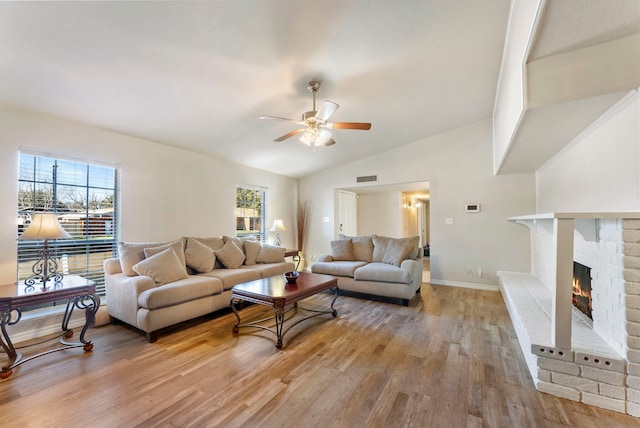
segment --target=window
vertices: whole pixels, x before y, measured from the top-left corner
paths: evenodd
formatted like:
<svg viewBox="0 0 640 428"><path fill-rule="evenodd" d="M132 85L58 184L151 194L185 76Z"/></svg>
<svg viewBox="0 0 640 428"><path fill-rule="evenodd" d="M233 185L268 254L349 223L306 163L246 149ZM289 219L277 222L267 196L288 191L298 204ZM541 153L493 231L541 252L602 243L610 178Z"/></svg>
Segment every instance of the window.
<svg viewBox="0 0 640 428"><path fill-rule="evenodd" d="M266 242L265 213L266 189L261 187L253 186L239 185L236 189L236 236L241 237L250 236L254 236L262 242Z"/></svg>
<svg viewBox="0 0 640 428"><path fill-rule="evenodd" d="M61 225L73 238L49 241L49 247L58 264L58 271L64 274L76 274L95 281L97 294L104 296L104 281L103 260L117 255L117 170L106 166L56 159L21 153L18 182L19 187L18 200L18 235L22 233L30 223L33 214L41 212L56 212ZM32 266L38 258L43 242L39 241L18 241L18 280L23 280L32 274Z"/></svg>

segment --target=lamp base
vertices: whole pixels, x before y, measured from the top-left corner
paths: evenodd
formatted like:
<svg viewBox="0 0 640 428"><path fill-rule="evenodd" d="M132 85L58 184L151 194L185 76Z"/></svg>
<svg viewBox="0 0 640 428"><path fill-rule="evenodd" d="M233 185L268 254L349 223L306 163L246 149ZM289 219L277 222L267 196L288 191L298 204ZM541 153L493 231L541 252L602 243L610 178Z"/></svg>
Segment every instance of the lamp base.
<svg viewBox="0 0 640 428"><path fill-rule="evenodd" d="M276 233L275 238L273 243L274 244L272 245L281 246L281 242L280 238L279 233Z"/></svg>
<svg viewBox="0 0 640 428"><path fill-rule="evenodd" d="M40 253L40 257L35 263L32 268L33 275L30 276L23 281L27 287L34 287L37 283L41 283L43 291L47 288L47 282L52 281L55 285L61 282L63 278L63 274L57 272L58 266L54 259L50 258L48 245L45 240L45 245Z"/></svg>

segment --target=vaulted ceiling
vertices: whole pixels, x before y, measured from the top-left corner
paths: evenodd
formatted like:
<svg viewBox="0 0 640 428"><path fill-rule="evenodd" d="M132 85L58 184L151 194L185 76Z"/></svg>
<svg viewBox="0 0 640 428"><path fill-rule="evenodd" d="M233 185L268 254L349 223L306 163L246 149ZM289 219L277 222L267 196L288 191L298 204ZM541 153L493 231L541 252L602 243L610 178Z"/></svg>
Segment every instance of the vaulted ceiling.
<svg viewBox="0 0 640 428"><path fill-rule="evenodd" d="M299 177L404 145L492 116L510 7L510 0L475 1L471 0L349 0L323 1L273 0L196 2L0 2L0 103L66 118L113 131L195 151L288 176ZM591 0L562 0L563 7L548 7L554 13L544 20L531 57L543 57L559 51L597 43L637 31L638 16L627 17L636 10L637 0L605 0L609 13L590 11ZM327 99L341 105L330 120L372 122L371 131L332 130L336 144L312 152L295 137L278 143L272 140L298 127L295 123L259 120L262 114L298 119L312 107L307 82L319 79L318 106Z"/></svg>

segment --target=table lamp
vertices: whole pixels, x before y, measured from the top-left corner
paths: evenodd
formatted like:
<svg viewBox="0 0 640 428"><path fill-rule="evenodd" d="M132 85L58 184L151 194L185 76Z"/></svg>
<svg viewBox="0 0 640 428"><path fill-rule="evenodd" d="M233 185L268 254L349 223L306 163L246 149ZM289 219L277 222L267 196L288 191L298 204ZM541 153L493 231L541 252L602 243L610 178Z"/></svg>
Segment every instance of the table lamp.
<svg viewBox="0 0 640 428"><path fill-rule="evenodd" d="M276 232L275 239L273 244L277 246L281 246L281 244L279 232L282 231L286 231L286 229L283 223L282 219L275 219L273 224L271 228L268 230L271 232Z"/></svg>
<svg viewBox="0 0 640 428"><path fill-rule="evenodd" d="M58 221L56 213L42 213L40 214L34 214L31 222L27 228L18 238L18 240L44 240L44 245L39 255L39 258L33 266L32 269L33 274L25 280L25 284L31 286L38 281L42 282L42 287L46 289L46 283L51 279L56 282L60 282L64 278L62 274L57 272L58 266L55 260L50 258L48 239L67 239L71 237L62 227Z"/></svg>

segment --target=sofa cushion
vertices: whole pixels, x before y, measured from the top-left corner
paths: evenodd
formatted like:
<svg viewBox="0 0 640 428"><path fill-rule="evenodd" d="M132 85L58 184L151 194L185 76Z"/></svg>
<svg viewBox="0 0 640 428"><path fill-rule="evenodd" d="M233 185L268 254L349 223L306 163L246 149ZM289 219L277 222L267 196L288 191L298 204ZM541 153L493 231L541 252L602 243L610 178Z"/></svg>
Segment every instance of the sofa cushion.
<svg viewBox="0 0 640 428"><path fill-rule="evenodd" d="M203 273L210 272L214 267L216 259L214 252L211 248L197 240L192 238L189 238L186 245L185 254L186 265L199 273Z"/></svg>
<svg viewBox="0 0 640 428"><path fill-rule="evenodd" d="M351 239L352 243L354 260L372 262L373 251L374 247L373 246L372 236L349 236L340 234L338 239Z"/></svg>
<svg viewBox="0 0 640 428"><path fill-rule="evenodd" d="M411 283L411 272L400 268L390 264L373 262L355 270L354 278L355 280L399 283L407 284Z"/></svg>
<svg viewBox="0 0 640 428"><path fill-rule="evenodd" d="M221 280L214 278L200 275L198 276L192 276L158 287L146 290L138 295L138 305L143 308L150 309L156 309L171 306L196 299L217 294L222 293L223 289L223 284Z"/></svg>
<svg viewBox="0 0 640 428"><path fill-rule="evenodd" d="M228 240L221 249L215 251L215 255L217 259L219 259L224 266L229 269L235 269L241 266L245 259L244 252L232 240Z"/></svg>
<svg viewBox="0 0 640 428"><path fill-rule="evenodd" d="M168 243L156 242L137 243L119 242L118 251L122 272L129 276L134 276L138 274L132 269L135 264L145 259L145 255L144 250L147 248L158 248L158 252L170 247L174 248L177 256L184 262L184 246L182 240L177 240Z"/></svg>
<svg viewBox="0 0 640 428"><path fill-rule="evenodd" d="M269 263L249 265L241 266L241 269L250 269L259 272L261 277L264 278L283 274L285 272L289 271L293 271L295 267L294 263L288 262L283 262L279 263Z"/></svg>
<svg viewBox="0 0 640 428"><path fill-rule="evenodd" d="M242 268L234 269L215 269L208 273L201 275L205 276L217 278L223 282L223 289L228 290L237 284L259 279L262 277L259 271L249 268L243 266Z"/></svg>
<svg viewBox="0 0 640 428"><path fill-rule="evenodd" d="M351 239L342 239L338 240L330 241L331 250L331 254L334 261L355 261L353 250L353 245Z"/></svg>
<svg viewBox="0 0 640 428"><path fill-rule="evenodd" d="M366 265L368 262L360 261L334 261L330 262L317 262L313 264L311 268L313 273L316 273L332 275L350 277L354 277L354 272L359 268Z"/></svg>
<svg viewBox="0 0 640 428"><path fill-rule="evenodd" d="M409 254L413 251L413 246L406 242L398 240L394 240L388 244L387 249L382 259L382 263L390 264L399 267L402 261L408 258Z"/></svg>
<svg viewBox="0 0 640 428"><path fill-rule="evenodd" d="M157 284L164 284L186 278L188 277L185 267L176 254L173 248L168 248L156 254L151 255L147 258L135 264L132 268L137 274L151 277Z"/></svg>
<svg viewBox="0 0 640 428"><path fill-rule="evenodd" d="M256 265L256 259L261 249L261 244L259 241L251 240L246 240L242 242L244 250L245 256L246 257L244 263L246 265Z"/></svg>
<svg viewBox="0 0 640 428"><path fill-rule="evenodd" d="M263 243L259 252L256 258L256 263L279 263L285 261L285 255L286 249L283 247Z"/></svg>

